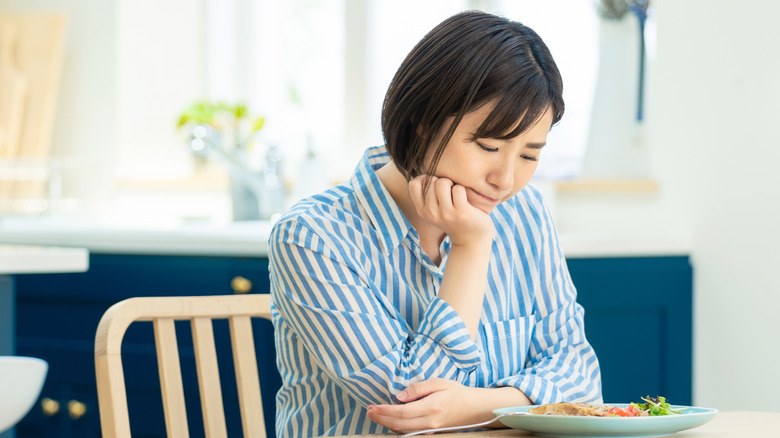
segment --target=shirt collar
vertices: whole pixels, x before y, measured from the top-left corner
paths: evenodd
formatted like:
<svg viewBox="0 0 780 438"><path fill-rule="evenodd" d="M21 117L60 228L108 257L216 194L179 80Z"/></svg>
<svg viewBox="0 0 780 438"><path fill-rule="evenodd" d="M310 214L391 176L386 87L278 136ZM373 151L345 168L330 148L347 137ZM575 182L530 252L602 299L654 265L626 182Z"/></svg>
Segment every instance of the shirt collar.
<svg viewBox="0 0 780 438"><path fill-rule="evenodd" d="M391 161L385 146L376 146L366 150L351 179L352 184L358 200L366 212L373 227L377 230L380 237L380 244L384 253L388 255L396 248L409 232L411 225L379 179L375 171Z"/></svg>

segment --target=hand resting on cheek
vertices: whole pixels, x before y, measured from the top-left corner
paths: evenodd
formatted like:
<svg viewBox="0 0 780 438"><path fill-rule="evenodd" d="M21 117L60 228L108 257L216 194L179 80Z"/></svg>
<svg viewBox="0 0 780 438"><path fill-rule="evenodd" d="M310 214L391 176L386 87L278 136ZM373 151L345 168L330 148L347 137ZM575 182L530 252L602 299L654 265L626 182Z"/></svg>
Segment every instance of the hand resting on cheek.
<svg viewBox="0 0 780 438"><path fill-rule="evenodd" d="M495 229L492 220L488 214L468 202L467 195L467 190L464 186L456 184L451 179L427 175L421 175L409 181L409 192L418 215L424 220L432 224L449 236L453 244L457 246L466 246L492 238ZM430 184L426 193L423 189L426 178L430 178Z"/></svg>

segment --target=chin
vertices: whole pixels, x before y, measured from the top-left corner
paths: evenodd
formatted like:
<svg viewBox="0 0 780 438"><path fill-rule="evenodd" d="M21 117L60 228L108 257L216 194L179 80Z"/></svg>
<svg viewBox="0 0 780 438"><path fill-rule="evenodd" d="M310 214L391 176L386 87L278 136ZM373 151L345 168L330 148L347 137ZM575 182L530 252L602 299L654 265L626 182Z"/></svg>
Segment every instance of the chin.
<svg viewBox="0 0 780 438"><path fill-rule="evenodd" d="M489 202L480 196L470 193L467 197L467 201L474 207L479 209L489 215L501 201L497 203Z"/></svg>
<svg viewBox="0 0 780 438"><path fill-rule="evenodd" d="M487 214L491 214L498 204L488 204L483 201L484 202L471 202L472 206L473 206L486 213Z"/></svg>

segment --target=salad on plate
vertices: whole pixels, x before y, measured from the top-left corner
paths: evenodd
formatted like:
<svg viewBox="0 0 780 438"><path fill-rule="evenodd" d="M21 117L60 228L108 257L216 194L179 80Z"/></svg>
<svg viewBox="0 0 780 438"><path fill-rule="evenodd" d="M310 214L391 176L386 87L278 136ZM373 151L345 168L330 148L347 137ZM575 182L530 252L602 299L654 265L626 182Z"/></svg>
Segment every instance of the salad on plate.
<svg viewBox="0 0 780 438"><path fill-rule="evenodd" d="M534 414L551 415L586 416L609 417L637 417L650 416L677 415L683 413L678 409L674 409L663 396L653 397L648 396L642 398L642 403L636 403L633 402L624 407L605 405L595 405L584 403L572 403L564 402L547 404L529 409L529 412Z"/></svg>

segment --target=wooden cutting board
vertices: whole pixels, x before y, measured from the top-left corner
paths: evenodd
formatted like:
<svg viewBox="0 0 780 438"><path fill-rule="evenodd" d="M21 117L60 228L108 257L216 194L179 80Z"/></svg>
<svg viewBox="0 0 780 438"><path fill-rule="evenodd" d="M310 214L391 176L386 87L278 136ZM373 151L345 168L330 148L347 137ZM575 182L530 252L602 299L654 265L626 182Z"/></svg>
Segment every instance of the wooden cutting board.
<svg viewBox="0 0 780 438"><path fill-rule="evenodd" d="M50 153L52 132L62 65L66 20L65 13L23 13L18 14L0 14L0 75L3 79L0 91L0 114L4 140L0 147L0 157L46 158ZM20 181L12 184L0 194L15 197L39 197L45 195L46 181Z"/></svg>
<svg viewBox="0 0 780 438"><path fill-rule="evenodd" d="M20 148L20 135L22 126L24 105L28 87L28 81L26 75L18 68L15 57L16 41L16 27L10 24L0 27L0 159L7 160L16 157ZM12 171L7 162L0 169L0 200L7 200L11 195L13 184L11 180Z"/></svg>
<svg viewBox="0 0 780 438"><path fill-rule="evenodd" d="M18 67L15 59L16 37L16 28L12 25L0 27L0 157L15 157L19 147L19 139L23 120L22 115L28 84L26 76Z"/></svg>

